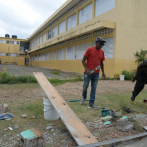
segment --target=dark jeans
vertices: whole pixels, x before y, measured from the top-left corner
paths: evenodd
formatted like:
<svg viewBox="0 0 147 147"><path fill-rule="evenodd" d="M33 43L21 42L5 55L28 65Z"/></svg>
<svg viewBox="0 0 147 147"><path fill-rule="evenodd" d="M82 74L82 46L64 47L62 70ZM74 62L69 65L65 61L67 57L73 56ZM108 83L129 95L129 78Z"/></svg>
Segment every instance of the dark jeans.
<svg viewBox="0 0 147 147"><path fill-rule="evenodd" d="M92 105L94 104L95 98L96 89L99 77L99 73L93 74L92 74L89 76L85 78L86 73L84 73L84 80L83 89L83 93L82 94L84 99L88 98L87 97L87 89L89 85L90 79L91 81L91 87L90 100L89 104Z"/></svg>
<svg viewBox="0 0 147 147"><path fill-rule="evenodd" d="M147 76L142 74L139 74L138 77L137 81L135 85L134 90L132 93L135 98L143 89L145 85L146 83L147 85Z"/></svg>

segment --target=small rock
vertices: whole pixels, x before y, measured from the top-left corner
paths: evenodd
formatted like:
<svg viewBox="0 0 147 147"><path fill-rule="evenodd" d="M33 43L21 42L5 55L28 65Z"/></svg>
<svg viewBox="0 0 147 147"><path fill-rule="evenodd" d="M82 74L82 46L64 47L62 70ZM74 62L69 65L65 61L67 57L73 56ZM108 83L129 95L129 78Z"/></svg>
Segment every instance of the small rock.
<svg viewBox="0 0 147 147"><path fill-rule="evenodd" d="M19 126L14 126L14 129L19 129Z"/></svg>
<svg viewBox="0 0 147 147"><path fill-rule="evenodd" d="M53 136L56 136L55 132L54 134L53 132Z"/></svg>
<svg viewBox="0 0 147 147"><path fill-rule="evenodd" d="M4 129L4 131L7 131L7 129Z"/></svg>
<svg viewBox="0 0 147 147"><path fill-rule="evenodd" d="M51 129L51 132L55 131L53 130L55 129Z"/></svg>
<svg viewBox="0 0 147 147"><path fill-rule="evenodd" d="M32 119L35 119L35 116L32 116Z"/></svg>
<svg viewBox="0 0 147 147"><path fill-rule="evenodd" d="M27 117L27 114L24 114L20 117L25 118Z"/></svg>
<svg viewBox="0 0 147 147"><path fill-rule="evenodd" d="M48 126L47 125L46 130L49 130L53 128L53 126Z"/></svg>

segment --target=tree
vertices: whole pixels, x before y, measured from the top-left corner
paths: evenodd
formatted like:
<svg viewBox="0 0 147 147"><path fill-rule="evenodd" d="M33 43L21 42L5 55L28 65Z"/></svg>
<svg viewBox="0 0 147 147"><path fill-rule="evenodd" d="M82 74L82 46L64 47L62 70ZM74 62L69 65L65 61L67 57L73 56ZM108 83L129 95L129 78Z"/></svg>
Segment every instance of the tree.
<svg viewBox="0 0 147 147"><path fill-rule="evenodd" d="M138 62L138 64L143 61L147 60L147 50L142 50L142 48L140 52L137 51L136 53L133 54L138 58L135 62L135 63Z"/></svg>

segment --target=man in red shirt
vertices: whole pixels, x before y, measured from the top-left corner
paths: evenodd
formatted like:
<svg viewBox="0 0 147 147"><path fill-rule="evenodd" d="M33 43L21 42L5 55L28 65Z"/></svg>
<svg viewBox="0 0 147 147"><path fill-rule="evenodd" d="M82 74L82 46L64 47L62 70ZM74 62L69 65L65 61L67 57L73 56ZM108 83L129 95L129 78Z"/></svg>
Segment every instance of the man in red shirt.
<svg viewBox="0 0 147 147"><path fill-rule="evenodd" d="M85 69L84 73L84 78L83 91L82 95L83 97L80 102L81 105L83 105L87 96L87 89L89 85L90 79L91 81L91 87L90 100L88 108L92 108L96 109L99 108L94 105L96 89L99 77L99 73L100 69L96 70L95 72L91 74L91 70L92 70L98 66L99 64L101 67L102 73L102 77L104 78L106 77L104 71L104 66L103 61L105 60L104 51L100 48L105 45L106 41L102 38L100 37L96 39L95 43L95 47L91 47L87 49L82 60L82 63ZM85 76L86 74L87 76L86 78ZM87 59L87 64L86 62Z"/></svg>

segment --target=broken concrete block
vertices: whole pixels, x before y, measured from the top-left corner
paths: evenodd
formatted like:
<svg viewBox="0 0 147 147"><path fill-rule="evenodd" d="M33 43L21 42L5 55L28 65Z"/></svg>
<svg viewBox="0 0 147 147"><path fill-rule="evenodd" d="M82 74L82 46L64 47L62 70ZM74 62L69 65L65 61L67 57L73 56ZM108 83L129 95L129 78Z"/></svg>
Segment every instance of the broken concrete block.
<svg viewBox="0 0 147 147"><path fill-rule="evenodd" d="M43 134L44 133L42 133L37 130L33 128L34 129L31 129L21 132L19 136L20 142L20 144L24 147L45 147L45 138Z"/></svg>
<svg viewBox="0 0 147 147"><path fill-rule="evenodd" d="M106 121L110 120L114 117L110 116L104 116L106 117L102 117L101 120Z"/></svg>
<svg viewBox="0 0 147 147"><path fill-rule="evenodd" d="M125 132L126 131L128 131L132 129L133 127L133 125L131 124L129 124L128 118L129 117L125 116L123 117L117 121L118 129Z"/></svg>

